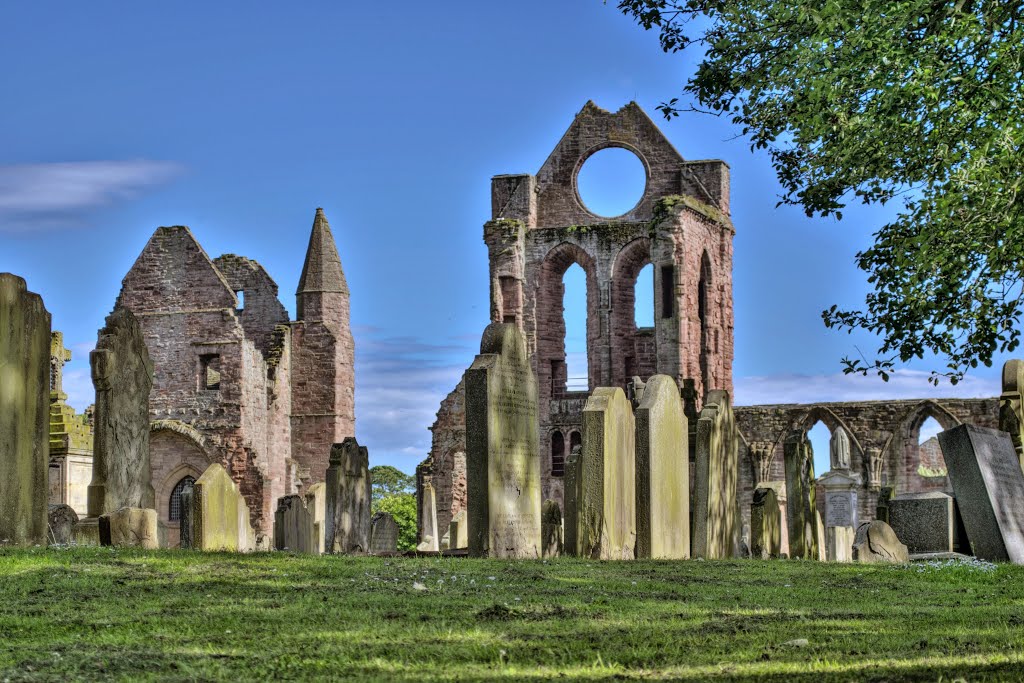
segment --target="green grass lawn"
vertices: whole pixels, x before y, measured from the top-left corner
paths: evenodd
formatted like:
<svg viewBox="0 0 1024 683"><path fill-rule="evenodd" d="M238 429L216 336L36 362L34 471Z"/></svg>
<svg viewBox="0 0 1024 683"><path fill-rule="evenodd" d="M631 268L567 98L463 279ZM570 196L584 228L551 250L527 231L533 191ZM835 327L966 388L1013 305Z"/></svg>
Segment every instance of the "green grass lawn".
<svg viewBox="0 0 1024 683"><path fill-rule="evenodd" d="M82 548L0 550L0 681L57 680L290 680L301 679L422 680L565 679L736 680L1024 680L1024 567L940 563L899 566L832 565L797 561L596 562L573 560L503 562L447 558L345 558L266 554L240 555Z"/></svg>

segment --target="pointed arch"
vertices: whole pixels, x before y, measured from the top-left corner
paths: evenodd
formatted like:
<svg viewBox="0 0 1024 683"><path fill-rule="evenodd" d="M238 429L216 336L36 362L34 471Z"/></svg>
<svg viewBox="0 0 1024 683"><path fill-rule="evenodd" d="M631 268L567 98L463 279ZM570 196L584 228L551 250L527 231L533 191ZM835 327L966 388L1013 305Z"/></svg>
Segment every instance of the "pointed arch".
<svg viewBox="0 0 1024 683"><path fill-rule="evenodd" d="M940 491L953 492L948 477L926 477L919 475L920 455L919 433L922 425L929 418L934 418L945 431L961 424L960 420L946 408L933 400L929 399L916 404L908 410L900 420L897 432L891 436L887 443L883 456L888 463L891 476L889 483L895 494Z"/></svg>
<svg viewBox="0 0 1024 683"><path fill-rule="evenodd" d="M706 249L701 254L699 276L696 296L697 300L697 314L699 329L699 341L700 345L699 364L702 387L702 395L706 397L711 388L711 383L709 359L712 341L711 334L711 295L713 284L713 270L710 257Z"/></svg>
<svg viewBox="0 0 1024 683"><path fill-rule="evenodd" d="M612 385L624 388L634 374L645 379L654 373L654 336L653 329L638 330L635 321L635 285L640 271L651 262L651 243L649 237L640 237L628 243L620 249L613 262L611 282L611 307Z"/></svg>

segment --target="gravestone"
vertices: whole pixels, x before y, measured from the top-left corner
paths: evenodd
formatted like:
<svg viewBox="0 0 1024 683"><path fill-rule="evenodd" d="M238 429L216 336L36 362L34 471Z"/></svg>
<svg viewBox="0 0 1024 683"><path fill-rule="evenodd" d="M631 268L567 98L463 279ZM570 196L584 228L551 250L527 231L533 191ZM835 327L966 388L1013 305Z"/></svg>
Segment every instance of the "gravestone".
<svg viewBox="0 0 1024 683"><path fill-rule="evenodd" d="M286 550L297 553L319 554L317 532L313 515L307 506L303 497L298 495L288 495L278 499L278 503L275 513L274 536L274 550L282 551Z"/></svg>
<svg viewBox="0 0 1024 683"><path fill-rule="evenodd" d="M889 505L895 494L893 487L882 487L879 491L878 500L876 506L876 519L889 523Z"/></svg>
<svg viewBox="0 0 1024 683"><path fill-rule="evenodd" d="M853 550L853 560L862 563L904 563L909 561L909 554L906 545L902 544L889 525L879 519L859 525L854 539Z"/></svg>
<svg viewBox="0 0 1024 683"><path fill-rule="evenodd" d="M369 554L384 554L397 552L397 545L399 533L399 528L392 515L386 512L377 512L371 518L371 528Z"/></svg>
<svg viewBox="0 0 1024 683"><path fill-rule="evenodd" d="M435 491L430 483L424 483L422 499L424 520L422 526L421 542L417 545L417 550L423 552L438 552L440 545L440 537L438 533L438 524Z"/></svg>
<svg viewBox="0 0 1024 683"><path fill-rule="evenodd" d="M1021 393L1024 388L1024 361L1017 359L1010 359L1004 363L1002 374L1002 392L1000 396L999 423L999 429L1009 434L1022 469L1024 469L1024 427L1024 401Z"/></svg>
<svg viewBox="0 0 1024 683"><path fill-rule="evenodd" d="M579 544L579 518L578 509L579 487L579 464L582 457L582 445L575 445L571 450L565 462L563 500L563 553L570 556L581 556L581 551Z"/></svg>
<svg viewBox="0 0 1024 683"><path fill-rule="evenodd" d="M674 379L666 375L655 375L645 384L633 384L639 403L635 411L636 443L636 558L685 559L690 557L689 482L688 428L677 384Z"/></svg>
<svg viewBox="0 0 1024 683"><path fill-rule="evenodd" d="M255 539L246 503L237 486L222 465L214 462L193 485L184 487L182 494L181 545L182 549L243 551L254 549Z"/></svg>
<svg viewBox="0 0 1024 683"><path fill-rule="evenodd" d="M692 528L692 555L697 558L714 559L731 557L736 551L739 528L737 488L738 476L738 434L728 392L713 389L708 395L697 423L693 517Z"/></svg>
<svg viewBox="0 0 1024 683"><path fill-rule="evenodd" d="M518 328L513 324L491 323L483 333L480 353L465 374L466 418L467 499L469 536L469 554L476 557L535 558L540 556L541 504L536 381L527 355L525 342Z"/></svg>
<svg viewBox="0 0 1024 683"><path fill-rule="evenodd" d="M751 554L754 559L770 559L779 557L781 553L781 537L782 517L777 495L775 489L770 487L761 487L754 490L751 508Z"/></svg>
<svg viewBox="0 0 1024 683"><path fill-rule="evenodd" d="M47 544L47 536L49 437L50 317L39 295L29 292L23 279L9 273L0 273L0 545L30 546Z"/></svg>
<svg viewBox="0 0 1024 683"><path fill-rule="evenodd" d="M316 539L316 553L323 554L326 550L325 542L326 530L326 487L324 482L319 482L309 487L305 494L305 503L307 509L313 517L314 531Z"/></svg>
<svg viewBox="0 0 1024 683"><path fill-rule="evenodd" d="M326 478L326 510L327 520L325 538L331 552L345 554L365 554L369 548L371 505L371 481L369 473L368 452L366 448L359 445L355 437L346 437L343 442L332 446Z"/></svg>
<svg viewBox="0 0 1024 683"><path fill-rule="evenodd" d="M819 555L819 540L816 519L816 495L814 486L813 451L804 431L798 430L791 433L784 442L784 460L786 479L787 501L787 520L790 557L794 559L817 559Z"/></svg>
<svg viewBox="0 0 1024 683"><path fill-rule="evenodd" d="M958 546L957 528L953 497L941 492L902 494L889 502L889 523L896 535L908 548L910 553L946 553L955 552Z"/></svg>
<svg viewBox="0 0 1024 683"><path fill-rule="evenodd" d="M1024 565L1024 478L1010 436L1003 432L966 424L939 433L938 439L974 556L991 561L1007 561Z"/></svg>
<svg viewBox="0 0 1024 683"><path fill-rule="evenodd" d="M48 510L48 525L49 535L48 540L50 545L70 545L74 538L74 529L78 521L78 515L71 506L64 504L50 504Z"/></svg>
<svg viewBox="0 0 1024 683"><path fill-rule="evenodd" d="M621 388L598 387L589 397L583 411L582 457L577 465L577 542L581 556L596 559L633 559L635 551L635 425L631 406Z"/></svg>
<svg viewBox="0 0 1024 683"><path fill-rule="evenodd" d="M156 549L160 548L158 521L156 510L151 508L141 508L123 507L101 515L98 519L100 542L102 546L127 547L136 547L146 549Z"/></svg>
<svg viewBox="0 0 1024 683"><path fill-rule="evenodd" d="M562 555L563 538L562 515L557 503L552 500L546 500L542 507L542 554L544 558L556 557Z"/></svg>
<svg viewBox="0 0 1024 683"><path fill-rule="evenodd" d="M156 508L150 465L149 436L150 431L149 398L152 385L153 369L138 321L132 312L119 306L106 319L105 327L100 330L96 348L90 355L92 379L95 390L93 474L88 490L88 515L93 518L123 508Z"/></svg>
<svg viewBox="0 0 1024 683"><path fill-rule="evenodd" d="M824 532L819 531L819 550L824 549L827 561L847 562L852 560L852 548L855 532L858 525L857 491L860 485L859 477L854 477L848 470L831 470L817 480L824 490L825 508Z"/></svg>
<svg viewBox="0 0 1024 683"><path fill-rule="evenodd" d="M457 549L468 548L468 531L466 510L462 510L451 519L449 530L449 549Z"/></svg>

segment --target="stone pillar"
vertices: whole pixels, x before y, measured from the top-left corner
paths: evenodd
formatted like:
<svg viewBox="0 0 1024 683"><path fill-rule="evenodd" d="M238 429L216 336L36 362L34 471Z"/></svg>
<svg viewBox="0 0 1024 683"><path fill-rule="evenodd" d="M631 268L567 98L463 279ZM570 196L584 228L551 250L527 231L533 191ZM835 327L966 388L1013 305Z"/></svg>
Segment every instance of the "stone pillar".
<svg viewBox="0 0 1024 683"><path fill-rule="evenodd" d="M342 443L333 445L326 477L326 509L327 519L326 542L331 552L345 554L364 554L368 552L369 546L371 507L371 481L369 473L368 452L366 448L359 445L355 437L346 437Z"/></svg>
<svg viewBox="0 0 1024 683"><path fill-rule="evenodd" d="M8 273L0 273L0 545L45 545L47 541L47 494L51 319L39 295L29 292L23 279Z"/></svg>

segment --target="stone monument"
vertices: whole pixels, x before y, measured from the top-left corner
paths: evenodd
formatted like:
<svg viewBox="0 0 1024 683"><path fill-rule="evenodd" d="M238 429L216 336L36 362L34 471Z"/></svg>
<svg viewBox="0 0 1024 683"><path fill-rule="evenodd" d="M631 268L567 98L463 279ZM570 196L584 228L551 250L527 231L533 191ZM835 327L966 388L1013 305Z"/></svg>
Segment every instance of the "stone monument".
<svg viewBox="0 0 1024 683"><path fill-rule="evenodd" d="M999 423L1000 430L1009 434L1022 469L1024 469L1024 442L1021 437L1024 433L1024 405L1021 393L1024 382L1024 361L1017 359L1012 359L1005 362L1002 371L1002 392L1000 396Z"/></svg>
<svg viewBox="0 0 1024 683"><path fill-rule="evenodd" d="M322 554L326 552L325 535L326 537L326 487L324 482L319 482L309 487L305 494L305 502L306 506L313 518L317 547L316 553Z"/></svg>
<svg viewBox="0 0 1024 683"><path fill-rule="evenodd" d="M644 386L634 380L634 390L640 398L635 413L636 439L636 558L685 559L690 557L689 480L688 428L677 383L668 375L653 375Z"/></svg>
<svg viewBox="0 0 1024 683"><path fill-rule="evenodd" d="M308 508L303 497L298 495L288 495L278 499L278 504L275 513L274 536L274 549L280 551L289 551L297 553L319 554L317 531L312 513Z"/></svg>
<svg viewBox="0 0 1024 683"><path fill-rule="evenodd" d="M525 342L518 328L513 324L491 323L483 333L480 353L465 374L466 416L467 499L470 555L475 557L522 558L540 558L541 523L540 464L538 434L536 381L527 355Z"/></svg>
<svg viewBox="0 0 1024 683"><path fill-rule="evenodd" d="M845 429L841 426L837 426L833 432L830 441L830 460L831 470L840 471L849 471L851 462L850 451L850 442L849 437Z"/></svg>
<svg viewBox="0 0 1024 683"><path fill-rule="evenodd" d="M852 476L848 470L839 470L833 469L817 480L824 489L825 500L824 541L825 556L828 561L843 562L852 561L852 549L855 531L858 525L858 506L857 491L860 485L859 478ZM837 432L843 428L839 427Z"/></svg>
<svg viewBox="0 0 1024 683"><path fill-rule="evenodd" d="M784 443L784 457L787 497L787 520L790 557L794 559L815 559L819 556L817 524L815 520L816 498L814 486L813 451L804 431L796 430L787 437Z"/></svg>
<svg viewBox="0 0 1024 683"><path fill-rule="evenodd" d="M563 524L563 554L571 556L581 556L582 551L579 545L579 524L580 520L578 504L580 479L579 474L579 467L582 456L582 445L575 445L571 450L565 461L564 485L562 518Z"/></svg>
<svg viewBox="0 0 1024 683"><path fill-rule="evenodd" d="M364 554L368 552L369 546L371 507L371 484L367 449L359 445L355 437L346 437L343 442L332 446L326 478L326 543L333 553L350 554Z"/></svg>
<svg viewBox="0 0 1024 683"><path fill-rule="evenodd" d="M253 550L255 546L255 535L251 525L248 507L237 486L222 465L214 462L192 486L186 486L182 493L181 549L244 551Z"/></svg>
<svg viewBox="0 0 1024 683"><path fill-rule="evenodd" d="M422 552L438 552L440 548L440 536L438 530L438 526L435 491L430 483L424 483L422 488L423 512L425 519L422 525L422 536L416 550Z"/></svg>
<svg viewBox="0 0 1024 683"><path fill-rule="evenodd" d="M546 500L542 507L542 554L545 559L562 555L563 539L562 514L556 501Z"/></svg>
<svg viewBox="0 0 1024 683"><path fill-rule="evenodd" d="M779 557L781 553L781 537L782 517L777 495L775 489L771 487L761 487L754 490L751 508L751 541L750 546L751 554L754 559L771 559Z"/></svg>
<svg viewBox="0 0 1024 683"><path fill-rule="evenodd" d="M391 514L386 512L377 512L371 517L370 554L385 554L397 552L397 545L399 533L399 528Z"/></svg>
<svg viewBox="0 0 1024 683"><path fill-rule="evenodd" d="M892 499L889 503L889 523L895 533L908 548L910 553L953 553L959 545L957 534L956 512L953 498L947 494L936 491L932 492L903 494Z"/></svg>
<svg viewBox="0 0 1024 683"><path fill-rule="evenodd" d="M738 455L738 435L728 393L719 389L709 392L697 423L694 495L692 530L692 553L695 558L716 559L733 556L737 548L740 525L737 504L737 484L739 472Z"/></svg>
<svg viewBox="0 0 1024 683"><path fill-rule="evenodd" d="M462 510L452 518L449 527L449 549L463 549L468 548L468 531L466 510Z"/></svg>

